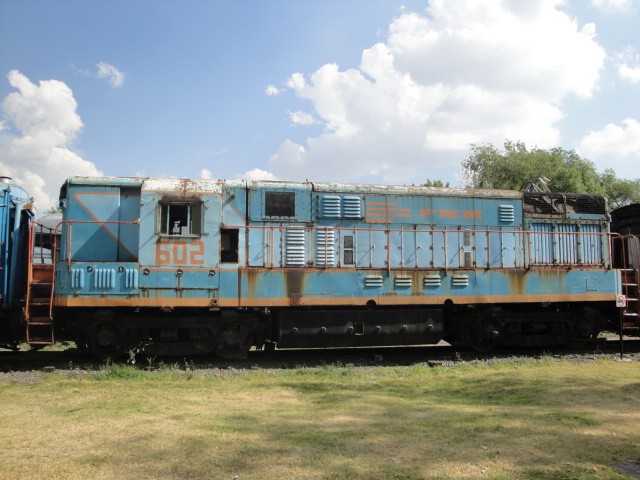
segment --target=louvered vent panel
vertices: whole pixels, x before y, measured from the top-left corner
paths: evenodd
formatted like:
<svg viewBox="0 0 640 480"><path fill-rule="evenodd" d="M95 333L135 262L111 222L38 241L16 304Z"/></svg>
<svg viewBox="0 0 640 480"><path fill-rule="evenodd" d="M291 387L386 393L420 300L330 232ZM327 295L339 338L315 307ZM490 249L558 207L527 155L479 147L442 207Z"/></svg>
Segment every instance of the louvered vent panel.
<svg viewBox="0 0 640 480"><path fill-rule="evenodd" d="M411 288L412 286L412 277L408 276L395 276L394 281L394 286L397 288Z"/></svg>
<svg viewBox="0 0 640 480"><path fill-rule="evenodd" d="M129 289L138 289L138 283L139 273L137 269L125 269L125 287Z"/></svg>
<svg viewBox="0 0 640 480"><path fill-rule="evenodd" d="M99 289L113 289L115 286L115 276L116 274L115 269L103 268L96 268L94 271L94 288Z"/></svg>
<svg viewBox="0 0 640 480"><path fill-rule="evenodd" d="M340 197L335 195L326 195L321 198L321 216L327 218L339 218L341 214L340 205Z"/></svg>
<svg viewBox="0 0 640 480"><path fill-rule="evenodd" d="M557 224L556 244L557 242L557 255L555 259L559 264L574 264L578 263L578 246L577 225L565 223Z"/></svg>
<svg viewBox="0 0 640 480"><path fill-rule="evenodd" d="M457 287L465 287L469 285L469 276L467 275L453 275L452 280L452 286Z"/></svg>
<svg viewBox="0 0 640 480"><path fill-rule="evenodd" d="M428 275L426 276L425 276L423 281L424 285L424 287L428 287L435 288L440 287L442 283L442 278L438 275Z"/></svg>
<svg viewBox="0 0 640 480"><path fill-rule="evenodd" d="M515 220L515 210L513 205L500 205L498 213L499 221L505 223L513 223Z"/></svg>
<svg viewBox="0 0 640 480"><path fill-rule="evenodd" d="M80 289L84 288L85 277L85 273L84 269L76 268L71 268L71 287L75 289Z"/></svg>
<svg viewBox="0 0 640 480"><path fill-rule="evenodd" d="M583 264L600 264L604 262L602 251L602 242L601 229L599 225L583 224L581 227L582 251L581 255Z"/></svg>
<svg viewBox="0 0 640 480"><path fill-rule="evenodd" d="M286 266L305 266L305 233L303 229L287 229L285 236L285 262Z"/></svg>
<svg viewBox="0 0 640 480"><path fill-rule="evenodd" d="M554 260L553 233L553 226L549 223L531 223L530 228L531 232L530 236L531 248L531 263L536 264L552 264Z"/></svg>
<svg viewBox="0 0 640 480"><path fill-rule="evenodd" d="M383 280L382 276L378 275L369 275L371 276L366 276L364 282L365 287L374 288L381 288L383 285Z"/></svg>
<svg viewBox="0 0 640 480"><path fill-rule="evenodd" d="M362 201L360 197L354 196L344 196L342 203L342 216L345 218L363 218L362 205Z"/></svg>
<svg viewBox="0 0 640 480"><path fill-rule="evenodd" d="M335 233L333 229L323 229L321 230L316 230L315 237L315 265L319 267L336 267L335 242Z"/></svg>

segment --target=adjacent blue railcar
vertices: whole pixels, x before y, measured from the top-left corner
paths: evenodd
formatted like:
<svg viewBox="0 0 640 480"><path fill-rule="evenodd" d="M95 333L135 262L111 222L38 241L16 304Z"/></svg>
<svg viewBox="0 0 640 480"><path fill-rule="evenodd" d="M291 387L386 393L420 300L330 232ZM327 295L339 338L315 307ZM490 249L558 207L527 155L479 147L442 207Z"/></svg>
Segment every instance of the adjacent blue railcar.
<svg viewBox="0 0 640 480"><path fill-rule="evenodd" d="M28 242L31 223L34 217L34 210L31 197L23 188L11 182L9 177L0 177L0 346L13 347L25 337L20 324L27 280L27 266Z"/></svg>
<svg viewBox="0 0 640 480"><path fill-rule="evenodd" d="M142 345L148 352L182 354L212 351L224 357L242 356L251 346L306 347L429 344L442 340L486 350L494 345L547 345L592 339L602 327L602 314L621 295L621 271L612 268L606 202L599 196L506 191L262 181L258 182L164 179L75 177L68 180L60 191L63 214L62 233L57 250L53 302L57 331L99 354L110 354Z"/></svg>

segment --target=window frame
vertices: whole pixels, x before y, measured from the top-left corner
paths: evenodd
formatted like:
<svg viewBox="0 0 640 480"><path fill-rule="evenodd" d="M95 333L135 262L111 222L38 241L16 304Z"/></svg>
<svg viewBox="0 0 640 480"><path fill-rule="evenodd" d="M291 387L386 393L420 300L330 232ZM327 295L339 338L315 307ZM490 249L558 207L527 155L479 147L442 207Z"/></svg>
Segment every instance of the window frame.
<svg viewBox="0 0 640 480"><path fill-rule="evenodd" d="M236 227L225 227L220 229L220 255L219 253L220 263L231 264L238 264L240 261L240 229ZM227 247L232 247L225 249L225 238L228 243Z"/></svg>
<svg viewBox="0 0 640 480"><path fill-rule="evenodd" d="M158 235L165 237L171 237L194 238L200 237L204 234L203 230L204 220L204 202L200 201L184 200L172 200L169 199L158 202ZM186 217L186 221L188 229L188 233L171 233L172 228L170 224L172 219L171 210L171 206L187 207ZM181 230L185 227L181 225Z"/></svg>
<svg viewBox="0 0 640 480"><path fill-rule="evenodd" d="M265 190L264 193L263 214L263 218L268 219L285 219L289 220L297 218L297 195L295 191L285 190ZM276 196L289 196L292 198L288 201L293 209L291 214L278 215L274 214L270 214L269 208L270 208L269 204L268 199L271 195Z"/></svg>

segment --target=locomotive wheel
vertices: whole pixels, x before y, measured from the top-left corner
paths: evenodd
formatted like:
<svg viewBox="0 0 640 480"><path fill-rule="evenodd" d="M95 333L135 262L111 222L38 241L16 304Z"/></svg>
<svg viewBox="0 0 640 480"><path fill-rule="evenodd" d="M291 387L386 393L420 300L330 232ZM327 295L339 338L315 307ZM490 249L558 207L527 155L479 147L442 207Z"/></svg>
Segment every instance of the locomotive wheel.
<svg viewBox="0 0 640 480"><path fill-rule="evenodd" d="M252 338L248 330L245 326L238 324L223 324L218 329L216 333L213 351L218 356L225 359L245 358L252 345Z"/></svg>
<svg viewBox="0 0 640 480"><path fill-rule="evenodd" d="M579 349L585 347L590 342L594 340L600 334L600 329L594 326L594 321L587 316L584 318L578 319L575 323L572 329L573 331L573 338L564 344L571 349Z"/></svg>
<svg viewBox="0 0 640 480"><path fill-rule="evenodd" d="M497 336L497 331L491 322L482 322L478 325L472 324L468 326L466 333L467 344L474 350L481 353L492 351L498 344L496 340Z"/></svg>
<svg viewBox="0 0 640 480"><path fill-rule="evenodd" d="M118 344L115 329L111 324L102 324L100 325L93 325L88 332L89 339L88 343L88 347L92 354L97 357L103 359L111 358L112 359L116 359L124 357L125 353Z"/></svg>
<svg viewBox="0 0 640 480"><path fill-rule="evenodd" d="M497 345L496 341L484 339L475 339L468 342L472 349L478 352L484 353L492 351Z"/></svg>

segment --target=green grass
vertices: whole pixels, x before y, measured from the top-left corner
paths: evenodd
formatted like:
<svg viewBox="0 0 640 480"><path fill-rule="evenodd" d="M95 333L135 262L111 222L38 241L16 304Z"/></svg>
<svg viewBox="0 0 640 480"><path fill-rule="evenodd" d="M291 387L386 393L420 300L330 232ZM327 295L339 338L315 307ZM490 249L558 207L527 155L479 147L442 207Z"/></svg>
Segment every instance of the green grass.
<svg viewBox="0 0 640 480"><path fill-rule="evenodd" d="M71 378L47 373L39 383L0 382L0 478L138 478L277 479L420 479L425 478L624 479L609 466L616 460L640 460L640 363L620 362L567 363L542 360L515 364L469 365L452 368L406 367L346 368L334 366L280 370L216 371L206 375L169 366L152 372L112 363L99 370Z"/></svg>

